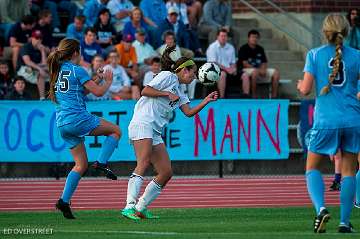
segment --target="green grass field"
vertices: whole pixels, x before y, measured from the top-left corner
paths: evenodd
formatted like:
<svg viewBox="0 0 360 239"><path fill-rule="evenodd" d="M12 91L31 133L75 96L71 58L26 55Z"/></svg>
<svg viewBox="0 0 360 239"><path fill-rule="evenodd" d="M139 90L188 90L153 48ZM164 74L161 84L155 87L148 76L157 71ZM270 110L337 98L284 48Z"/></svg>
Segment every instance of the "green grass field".
<svg viewBox="0 0 360 239"><path fill-rule="evenodd" d="M0 238L74 238L78 239L107 238L124 238L129 239L134 238L138 239L143 238L215 238L244 238L248 239L257 238L261 239L276 238L360 238L358 233L346 235L337 233L337 228L339 221L339 210L336 206L329 208L333 218L328 222L326 234L317 235L312 232L313 208L238 208L214 209L156 209L152 211L162 217L157 220L143 220L139 222L133 222L122 217L117 210L99 211L76 211L77 220L65 220L59 212L18 212L0 213ZM31 234L25 235L5 234L7 229L44 228L53 230L52 234ZM360 209L353 209L352 221L353 227L360 229Z"/></svg>

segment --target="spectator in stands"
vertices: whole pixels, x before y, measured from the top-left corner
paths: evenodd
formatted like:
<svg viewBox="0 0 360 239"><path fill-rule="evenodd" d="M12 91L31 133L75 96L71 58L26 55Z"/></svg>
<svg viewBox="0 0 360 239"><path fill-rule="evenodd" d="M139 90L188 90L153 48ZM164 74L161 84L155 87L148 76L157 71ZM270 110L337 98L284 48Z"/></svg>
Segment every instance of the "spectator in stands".
<svg viewBox="0 0 360 239"><path fill-rule="evenodd" d="M166 2L166 7L169 15L169 10L170 8L174 8L178 10L177 12L178 16L177 14L178 19L177 20L182 22L184 25L188 27L189 26L189 22L188 15L187 6L184 2L183 0L170 0Z"/></svg>
<svg viewBox="0 0 360 239"><path fill-rule="evenodd" d="M260 33L256 30L250 30L248 33L248 43L242 46L241 47L238 52L238 65L241 66L246 73L251 76L251 92L253 98L257 98L256 90L256 86L257 82L271 82L272 86L272 98L276 98L278 95L278 86L280 78L280 74L278 70L273 68L268 68L267 63L267 58L264 49L257 43L260 37Z"/></svg>
<svg viewBox="0 0 360 239"><path fill-rule="evenodd" d="M78 40L81 41L83 40L85 28L85 16L81 15L74 17L74 22L69 25L68 26L66 32L66 37L69 38L73 38Z"/></svg>
<svg viewBox="0 0 360 239"><path fill-rule="evenodd" d="M106 6L109 1L110 0L89 0L85 2L84 6L83 13L86 19L86 26L90 27L94 26L95 23L97 19L99 13L101 9L106 8Z"/></svg>
<svg viewBox="0 0 360 239"><path fill-rule="evenodd" d="M359 13L357 9L352 9L348 12L347 16L351 29L350 29L348 37L345 40L345 45L347 45L353 48L360 50L360 18Z"/></svg>
<svg viewBox="0 0 360 239"><path fill-rule="evenodd" d="M202 6L203 8L201 1L193 0L184 0L187 6L189 23L192 28L197 28L198 24L202 14Z"/></svg>
<svg viewBox="0 0 360 239"><path fill-rule="evenodd" d="M158 56L157 52L156 52L152 46L145 41L146 35L146 34L145 30L141 29L138 29L135 35L136 35L136 39L132 44L132 45L135 49L137 60L139 67L140 75L140 79L144 78L142 77L146 72L150 70L150 67L152 58Z"/></svg>
<svg viewBox="0 0 360 239"><path fill-rule="evenodd" d="M30 95L26 90L26 84L25 79L21 76L16 76L14 80L13 90L12 90L6 95L5 99L10 100L30 100L32 99Z"/></svg>
<svg viewBox="0 0 360 239"><path fill-rule="evenodd" d="M12 83L12 76L10 73L9 69L8 62L4 60L0 60L0 99L4 99L4 98L11 89Z"/></svg>
<svg viewBox="0 0 360 239"><path fill-rule="evenodd" d="M153 57L151 61L151 70L147 72L146 73L144 77L143 84L144 87L153 79L155 75L156 75L161 71L161 67L160 58L158 57Z"/></svg>
<svg viewBox="0 0 360 239"><path fill-rule="evenodd" d="M148 32L148 26L141 10L139 7L134 7L131 12L130 19L130 21L126 22L123 30L123 34L125 35L129 34L132 35L133 38L135 38L135 34L138 29L142 29L145 33L145 38L146 42L150 42L150 36Z"/></svg>
<svg viewBox="0 0 360 239"><path fill-rule="evenodd" d="M96 30L92 27L88 27L85 31L84 40L80 42L81 54L81 58L80 65L86 68L90 68L90 65L92 61L92 58L97 54L102 55L102 50L99 44L96 43Z"/></svg>
<svg viewBox="0 0 360 239"><path fill-rule="evenodd" d="M21 21L13 25L10 31L9 36L9 44L12 49L12 60L13 68L16 69L17 67L17 62L19 54L20 48L26 43L27 43L31 35L32 30L35 25L35 19L32 15L27 15L23 17Z"/></svg>
<svg viewBox="0 0 360 239"><path fill-rule="evenodd" d="M220 79L217 84L220 98L225 98L225 92L227 83L227 79L234 78L232 79L238 80L241 78L242 82L242 86L243 94L249 95L250 87L250 80L247 74L241 72L238 74L236 65L235 50L234 46L228 43L228 30L225 28L218 29L217 40L210 44L206 52L207 60L209 62L214 62L218 64L221 70L221 74Z"/></svg>
<svg viewBox="0 0 360 239"><path fill-rule="evenodd" d="M109 89L112 94L112 98L116 100L125 99L131 99L138 100L140 97L140 91L138 86L136 85L131 86L131 81L125 70L122 66L118 64L119 60L119 56L117 52L113 51L109 53L108 62L110 63L104 67L104 71L110 69L113 73L113 80L111 85Z"/></svg>
<svg viewBox="0 0 360 239"><path fill-rule="evenodd" d="M102 56L100 55L95 55L92 60L91 67L88 69L87 70L92 80L96 83L101 85L105 83L105 80L99 78L98 76L99 71L102 71L104 66L104 60ZM90 93L86 96L87 100L93 101L102 100L111 100L111 93L108 89L104 95L100 96L95 96L94 94Z"/></svg>
<svg viewBox="0 0 360 239"><path fill-rule="evenodd" d="M57 8L57 4L49 0L30 0L32 1L31 8L32 15L38 16L41 10L47 9L50 10L53 18L52 24L53 30L53 32L58 33L60 32L60 20L58 14Z"/></svg>
<svg viewBox="0 0 360 239"><path fill-rule="evenodd" d="M203 55L198 38L196 32L189 28L185 26L183 22L179 19L178 14L179 16L179 9L176 7L172 7L168 8L168 15L166 19L164 19L159 28L159 38L165 31L169 30L173 31L176 35L177 43L178 43L180 47L186 48L192 50L197 55Z"/></svg>
<svg viewBox="0 0 360 239"><path fill-rule="evenodd" d="M46 63L47 57L46 51L46 47L42 43L42 33L38 30L34 30L31 35L31 41L22 46L18 59L18 64L17 62L18 68L17 73L19 76L23 76L26 81L32 84L37 84L40 100L45 100L45 81L48 81L49 77L48 70Z"/></svg>
<svg viewBox="0 0 360 239"><path fill-rule="evenodd" d="M134 38L129 34L125 35L124 35L121 42L115 46L116 50L118 53L120 57L119 64L124 67L128 75L133 79L135 84L139 86L140 86L140 78L138 64L136 52L135 48L132 45L133 40L134 42Z"/></svg>
<svg viewBox="0 0 360 239"><path fill-rule="evenodd" d="M232 25L232 13L231 2L226 0L209 0L204 4L203 11L203 15L200 21L198 31L200 36L206 36L209 42L209 44L214 41L217 37L217 33L218 29L223 28L227 29L229 35L233 38L232 41L236 49L239 42L240 30Z"/></svg>
<svg viewBox="0 0 360 239"><path fill-rule="evenodd" d="M132 8L134 7L133 3L129 0L110 0L107 5L107 7L110 11L113 18L115 28L117 32L121 32L124 28L125 23L129 21L130 21L130 17Z"/></svg>
<svg viewBox="0 0 360 239"><path fill-rule="evenodd" d="M176 45L175 51L173 51L170 55L172 59L172 60L176 61L178 59L183 56L190 58L192 58L194 55L195 54L191 51L187 49L183 48L181 48L177 45L175 33L173 31L169 30L163 33L164 44L157 49L157 53L158 51L159 55L162 55L166 48L169 47Z"/></svg>
<svg viewBox="0 0 360 239"><path fill-rule="evenodd" d="M140 3L140 8L142 11L145 17L149 18L157 27L160 26L160 25L164 18L165 19L167 15L167 11L166 6L163 0L141 0Z"/></svg>
<svg viewBox="0 0 360 239"><path fill-rule="evenodd" d="M52 29L51 25L52 19L51 11L46 9L40 11L37 23L34 28L34 29L42 31L41 32L43 37L42 42L43 45L47 47L47 50L49 54L50 50L54 45L54 41L52 35Z"/></svg>
<svg viewBox="0 0 360 239"><path fill-rule="evenodd" d="M95 31L96 29L97 35L97 42L101 47L103 49L104 55L107 55L113 48L113 40L115 39L116 33L114 26L111 23L111 19L110 12L107 8L103 8L99 13L98 19L94 26Z"/></svg>

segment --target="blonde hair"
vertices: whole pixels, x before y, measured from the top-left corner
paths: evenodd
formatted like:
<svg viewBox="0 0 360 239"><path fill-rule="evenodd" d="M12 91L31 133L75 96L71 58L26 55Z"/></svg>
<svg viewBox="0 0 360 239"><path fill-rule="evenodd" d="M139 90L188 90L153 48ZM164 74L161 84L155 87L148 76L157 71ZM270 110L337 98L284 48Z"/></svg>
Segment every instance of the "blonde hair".
<svg viewBox="0 0 360 239"><path fill-rule="evenodd" d="M53 102L57 102L55 94L55 86L57 79L62 63L66 60L71 60L72 57L75 52L80 53L80 45L79 41L75 39L66 38L62 40L61 40L58 46L58 48L49 55L47 61L48 66L50 75L50 87L49 91L48 96Z"/></svg>
<svg viewBox="0 0 360 239"><path fill-rule="evenodd" d="M342 59L342 48L344 39L348 34L350 26L347 20L344 16L337 14L329 14L324 20L323 24L322 31L327 42L335 45L335 54L333 67L332 72L329 76L329 80L328 84L321 89L320 96L328 93L333 82L338 74L339 69Z"/></svg>

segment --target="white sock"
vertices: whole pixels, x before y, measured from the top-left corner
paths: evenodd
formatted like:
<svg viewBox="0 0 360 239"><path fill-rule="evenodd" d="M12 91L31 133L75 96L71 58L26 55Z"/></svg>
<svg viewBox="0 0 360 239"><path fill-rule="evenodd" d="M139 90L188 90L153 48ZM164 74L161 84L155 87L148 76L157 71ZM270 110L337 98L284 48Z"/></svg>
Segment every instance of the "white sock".
<svg viewBox="0 0 360 239"><path fill-rule="evenodd" d="M133 172L129 179L128 183L127 196L126 205L125 209L129 209L134 207L136 203L143 181L143 177L134 173Z"/></svg>
<svg viewBox="0 0 360 239"><path fill-rule="evenodd" d="M138 202L135 207L137 211L141 211L145 209L150 204L160 195L162 188L163 187L159 184L153 179L147 186L142 196L140 197Z"/></svg>

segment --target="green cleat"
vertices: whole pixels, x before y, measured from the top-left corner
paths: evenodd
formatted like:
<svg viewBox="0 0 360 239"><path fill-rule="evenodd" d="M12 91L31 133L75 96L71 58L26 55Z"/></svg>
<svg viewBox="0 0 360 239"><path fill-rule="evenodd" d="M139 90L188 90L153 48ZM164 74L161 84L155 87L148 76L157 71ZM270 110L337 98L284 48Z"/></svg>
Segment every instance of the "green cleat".
<svg viewBox="0 0 360 239"><path fill-rule="evenodd" d="M139 221L141 219L138 215L137 217L137 213L135 209L134 208L130 208L128 209L123 209L121 212L122 215L127 218L135 221Z"/></svg>
<svg viewBox="0 0 360 239"><path fill-rule="evenodd" d="M146 209L141 210L143 211L138 211L137 210L136 215L139 217L143 219L158 219L161 217L152 214L149 210L145 208Z"/></svg>

